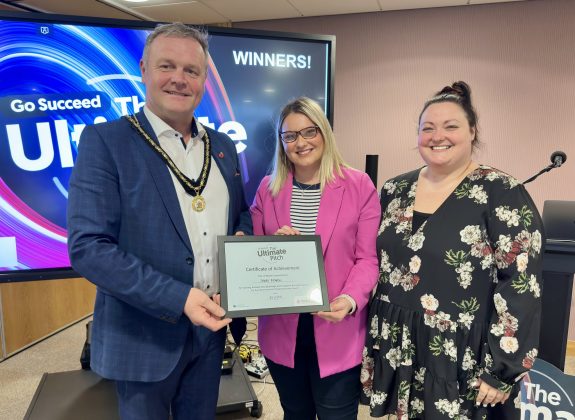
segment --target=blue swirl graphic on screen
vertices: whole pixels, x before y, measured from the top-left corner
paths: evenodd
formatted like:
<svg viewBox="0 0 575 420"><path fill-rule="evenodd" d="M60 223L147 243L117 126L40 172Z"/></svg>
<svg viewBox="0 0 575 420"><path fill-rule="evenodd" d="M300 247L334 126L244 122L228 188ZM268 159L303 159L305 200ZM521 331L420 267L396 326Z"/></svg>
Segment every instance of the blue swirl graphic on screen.
<svg viewBox="0 0 575 420"><path fill-rule="evenodd" d="M22 270L69 267L66 243L66 210L69 179L77 153L80 134L86 125L115 120L125 114L139 111L144 105L145 87L141 81L139 63L149 29L143 29L85 24L40 23L28 21L0 20L0 273ZM327 104L329 72L327 43L280 37L242 36L215 33L210 35L210 62L204 97L195 114L201 123L229 135L235 143L239 156L247 203L251 202L261 179L268 170L277 141L274 125L275 114L290 98L305 95ZM258 64L257 57L268 57Z"/></svg>
<svg viewBox="0 0 575 420"><path fill-rule="evenodd" d="M65 215L67 189L80 134L85 125L118 119L123 114L136 112L143 106L145 88L140 79L139 61L147 35L147 30L3 21L0 30L0 252L0 271L12 270L67 267L69 263L66 246ZM206 95L199 111L213 122L220 123L232 115L223 86L214 75L207 82ZM223 106L214 104L222 99Z"/></svg>

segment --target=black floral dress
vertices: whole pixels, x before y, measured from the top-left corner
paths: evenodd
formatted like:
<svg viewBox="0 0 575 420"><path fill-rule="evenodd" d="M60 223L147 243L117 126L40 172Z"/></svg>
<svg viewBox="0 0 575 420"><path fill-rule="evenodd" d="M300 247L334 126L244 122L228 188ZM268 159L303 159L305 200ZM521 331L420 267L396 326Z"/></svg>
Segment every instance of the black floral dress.
<svg viewBox="0 0 575 420"><path fill-rule="evenodd" d="M370 405L371 416L377 417L395 413L399 419L417 418L434 419L495 419L519 417L520 411L514 407L513 395L504 406L475 407L476 389L471 385L479 378L502 391L516 393L518 379L531 367L536 356L539 335L542 238L542 223L536 208L522 184L507 174L487 166L480 166L463 179L447 200L416 229L412 232L413 206L420 169L397 177L385 183L380 196L383 212L377 243L380 266L379 282L371 304L362 371L362 402Z"/></svg>

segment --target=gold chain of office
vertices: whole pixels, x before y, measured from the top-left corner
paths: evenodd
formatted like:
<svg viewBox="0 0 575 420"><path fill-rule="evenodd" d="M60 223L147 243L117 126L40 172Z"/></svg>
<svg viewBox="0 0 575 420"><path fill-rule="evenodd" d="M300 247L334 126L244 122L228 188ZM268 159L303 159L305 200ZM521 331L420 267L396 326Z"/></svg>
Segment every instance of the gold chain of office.
<svg viewBox="0 0 575 420"><path fill-rule="evenodd" d="M192 196L192 209L197 212L202 212L206 207L205 199L201 195L206 185L211 165L211 144L207 132L204 133L201 139L204 143L204 158L200 175L197 180L192 180L182 173L170 157L151 137L143 128L140 124L137 118L133 115L124 116L152 149L159 155L176 177L186 192Z"/></svg>

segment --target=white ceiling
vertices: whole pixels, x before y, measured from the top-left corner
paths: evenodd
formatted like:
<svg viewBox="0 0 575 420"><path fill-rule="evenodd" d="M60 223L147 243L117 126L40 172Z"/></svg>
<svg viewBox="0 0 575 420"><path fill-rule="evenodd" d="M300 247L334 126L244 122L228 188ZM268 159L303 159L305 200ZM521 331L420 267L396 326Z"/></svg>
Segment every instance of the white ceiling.
<svg viewBox="0 0 575 420"><path fill-rule="evenodd" d="M180 21L191 24L230 24L234 22L258 20L279 19L398 10L455 6L465 6L488 3L498 3L523 0L194 0L149 0L136 2L125 0L0 0L0 10L23 10L62 14L127 19L137 19L155 21Z"/></svg>

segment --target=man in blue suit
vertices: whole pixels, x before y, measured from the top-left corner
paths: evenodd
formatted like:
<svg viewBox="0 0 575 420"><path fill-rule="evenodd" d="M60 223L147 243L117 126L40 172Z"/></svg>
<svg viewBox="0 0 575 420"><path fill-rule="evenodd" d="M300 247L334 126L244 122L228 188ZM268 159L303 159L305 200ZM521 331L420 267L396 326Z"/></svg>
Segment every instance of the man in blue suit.
<svg viewBox="0 0 575 420"><path fill-rule="evenodd" d="M229 137L201 125L193 115L202 98L207 74L208 56L206 34L181 24L160 25L148 38L140 65L143 81L146 86L146 105L143 111L127 118L86 127L81 136L78 155L70 183L68 212L69 254L75 270L98 286L91 340L91 367L97 374L116 381L121 419L153 420L168 419L170 412L174 419L209 419L215 417L226 326L231 320L222 318L225 312L219 305L216 236L251 233L251 222L245 199L235 146Z"/></svg>

